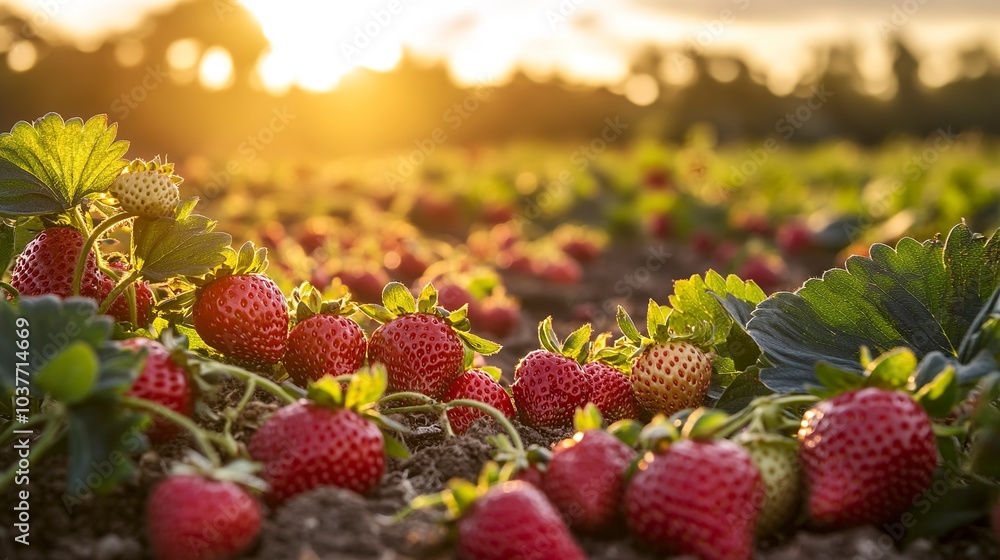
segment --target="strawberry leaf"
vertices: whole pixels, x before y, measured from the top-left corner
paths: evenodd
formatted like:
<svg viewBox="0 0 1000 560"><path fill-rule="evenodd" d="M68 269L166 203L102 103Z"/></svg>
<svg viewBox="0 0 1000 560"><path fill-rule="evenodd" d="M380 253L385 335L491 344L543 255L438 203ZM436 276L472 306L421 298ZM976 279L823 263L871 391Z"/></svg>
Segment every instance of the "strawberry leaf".
<svg viewBox="0 0 1000 560"><path fill-rule="evenodd" d="M52 196L51 191L38 178L11 162L0 157L0 216L21 216L50 214L60 212L64 210L63 204Z"/></svg>
<svg viewBox="0 0 1000 560"><path fill-rule="evenodd" d="M543 349L556 354L561 354L562 350L562 345L554 331L552 316L549 316L539 323L538 332L539 341Z"/></svg>
<svg viewBox="0 0 1000 560"><path fill-rule="evenodd" d="M493 366L484 366L477 369L486 373L495 380L499 382L502 376L502 372L501 368Z"/></svg>
<svg viewBox="0 0 1000 560"><path fill-rule="evenodd" d="M865 385L884 388L892 390L905 388L913 382L913 376L918 364L915 354L909 348L897 348L882 354L867 365Z"/></svg>
<svg viewBox="0 0 1000 560"><path fill-rule="evenodd" d="M585 324L577 330L570 334L563 343L562 348L560 353L575 360L580 363L584 363L590 352L590 348L589 344L592 332L592 326L589 324Z"/></svg>
<svg viewBox="0 0 1000 560"><path fill-rule="evenodd" d="M348 386L344 404L345 408L356 410L376 402L385 392L387 388L387 373L383 366L377 365L356 372Z"/></svg>
<svg viewBox="0 0 1000 560"><path fill-rule="evenodd" d="M417 300L417 310L421 313L431 313L437 305L438 301L438 292L431 283L427 283L423 288Z"/></svg>
<svg viewBox="0 0 1000 560"><path fill-rule="evenodd" d="M416 301L411 292L402 284L398 282L391 282L384 287L383 294L383 304L388 310L396 315L411 314L417 312Z"/></svg>
<svg viewBox="0 0 1000 560"><path fill-rule="evenodd" d="M746 408L756 398L772 394L770 390L760 382L759 371L756 367L752 367L737 375L727 385L714 405L717 408L731 414L735 414Z"/></svg>
<svg viewBox="0 0 1000 560"><path fill-rule="evenodd" d="M182 205L174 219L162 218L153 220L137 218L133 227L131 248L133 266L144 278L153 282L162 282L177 276L197 277L206 274L226 261L226 251L233 238L227 233L215 232L216 222L198 214L190 214L190 208Z"/></svg>
<svg viewBox="0 0 1000 560"><path fill-rule="evenodd" d="M616 313L616 321L623 335L631 342L637 344L641 342L642 336L639 332L634 322L622 306L618 306Z"/></svg>
<svg viewBox="0 0 1000 560"><path fill-rule="evenodd" d="M117 124L109 125L106 115L94 116L84 123L82 119L74 118L65 121L57 113L50 113L32 123L19 121L9 133L0 134L0 157L29 174L14 175L7 165L0 165L0 215L23 215L68 210L82 202L84 198L106 191L128 162L122 159L128 148L128 142L115 140Z"/></svg>
<svg viewBox="0 0 1000 560"><path fill-rule="evenodd" d="M308 399L320 405L331 408L343 407L345 402L342 388L340 383L331 375L326 375L310 384L307 394Z"/></svg>
<svg viewBox="0 0 1000 560"><path fill-rule="evenodd" d="M393 436L383 432L384 447L386 455L392 458L401 459L405 459L410 458L411 454L404 444L398 439Z"/></svg>
<svg viewBox="0 0 1000 560"><path fill-rule="evenodd" d="M35 373L35 383L44 391L58 401L68 404L76 403L86 398L93 389L96 383L100 366L96 352L90 345L82 341L76 341L57 354L40 370Z"/></svg>
<svg viewBox="0 0 1000 560"><path fill-rule="evenodd" d="M818 383L813 365L823 360L838 368L861 373L859 362L861 346L869 346L876 355L900 346L910 347L919 359L934 351L955 357L961 343L1000 284L1000 234L987 239L961 224L952 229L945 243L935 239L920 243L911 238L904 238L893 248L879 243L871 247L870 258L855 256L847 260L846 268L827 271L822 278L809 280L795 293L779 292L758 305L747 327L748 332L761 349L767 364L761 371L761 379L770 388L778 392L801 391Z"/></svg>
<svg viewBox="0 0 1000 560"><path fill-rule="evenodd" d="M679 333L700 329L700 323L707 323L713 327L707 340L702 342L710 346L720 345L726 342L734 321L734 316L727 309L720 300L731 301L730 305L740 315L739 311L747 308L751 309L766 298L764 292L752 281L745 282L735 275L730 275L725 278L713 270L709 270L702 279L698 274L674 283L674 293L668 298L673 311L670 315L669 322L672 330ZM744 320L739 327L746 325Z"/></svg>
<svg viewBox="0 0 1000 560"><path fill-rule="evenodd" d="M600 430L603 426L603 418L597 407L592 403L587 403L585 407L577 408L574 415L574 427L577 432L584 432L590 430Z"/></svg>
<svg viewBox="0 0 1000 560"><path fill-rule="evenodd" d="M820 362L816 363L816 376L817 380L822 387L810 388L810 393L823 398L828 398L847 391L863 387L865 383L865 378L860 374L853 371L842 369L826 362Z"/></svg>
<svg viewBox="0 0 1000 560"><path fill-rule="evenodd" d="M373 304L363 304L359 306L359 310L370 318L382 324L388 323L394 319L395 315L389 310L381 305Z"/></svg>

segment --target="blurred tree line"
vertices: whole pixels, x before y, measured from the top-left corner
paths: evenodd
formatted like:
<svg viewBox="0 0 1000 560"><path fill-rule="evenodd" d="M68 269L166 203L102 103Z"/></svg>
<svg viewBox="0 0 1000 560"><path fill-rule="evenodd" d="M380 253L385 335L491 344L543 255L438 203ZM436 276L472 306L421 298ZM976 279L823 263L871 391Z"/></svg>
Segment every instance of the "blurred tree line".
<svg viewBox="0 0 1000 560"><path fill-rule="evenodd" d="M29 120L55 110L68 117L107 113L143 154L143 148L177 157L195 153L228 158L239 152L250 158L265 147L276 155L307 154L323 156L417 148L429 139L463 146L526 139L583 141L601 133L607 118L617 117L629 127L626 132L678 139L695 123L711 123L722 140L770 137L799 142L839 136L870 144L900 134L924 136L944 126L1000 134L1000 63L983 46L963 53L960 78L936 89L924 86L918 76L919 62L900 40L895 42L893 70L896 94L887 100L864 93L852 45L834 45L825 53L826 65L792 95L776 96L738 59L725 61L737 70L732 81L722 82L712 76L713 55L693 56L694 79L682 88L660 81L660 96L655 103L641 108L605 88L578 88L554 81L536 82L521 74L501 87L479 91L479 102L469 102L476 91L454 87L443 65L423 65L407 57L393 73L357 72L328 93L292 92L274 97L251 83L250 75L267 42L251 17L224 0L201 0L182 4L127 36L114 38L92 52L48 44L35 37L30 24L0 10L0 22L16 39L32 41L39 53L38 61L29 71L17 73L0 63L0 129L7 130L18 120ZM220 45L232 54L237 79L230 88L209 92L195 82L179 83L165 61L167 47L181 38L196 38L203 46ZM124 68L114 56L117 42L140 41L144 55L138 64ZM670 52L650 51L636 60L634 70L656 76ZM475 108L455 119L456 105ZM280 131L274 129L275 115L284 115ZM257 147L252 152L242 150L249 142Z"/></svg>

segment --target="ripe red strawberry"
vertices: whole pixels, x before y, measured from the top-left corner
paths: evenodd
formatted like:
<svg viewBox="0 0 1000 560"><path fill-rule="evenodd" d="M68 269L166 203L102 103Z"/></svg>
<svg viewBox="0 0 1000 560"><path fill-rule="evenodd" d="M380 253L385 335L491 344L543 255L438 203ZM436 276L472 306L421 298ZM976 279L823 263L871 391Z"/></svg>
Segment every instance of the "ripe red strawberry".
<svg viewBox="0 0 1000 560"><path fill-rule="evenodd" d="M416 392L436 398L441 396L458 376L462 374L466 347L486 355L494 353L501 347L468 333L469 323L464 314L449 314L436 306L437 292L429 283L421 293L419 302L402 284L394 282L387 285L383 293L385 307L376 305L362 305L362 311L383 324L374 332L369 343L369 363L382 363L388 370L389 390Z"/></svg>
<svg viewBox="0 0 1000 560"><path fill-rule="evenodd" d="M796 255L804 253L815 247L812 233L806 225L798 221L793 221L781 225L778 229L775 235L775 241L778 246L785 255Z"/></svg>
<svg viewBox="0 0 1000 560"><path fill-rule="evenodd" d="M495 298L491 296L483 301L479 310L477 324L487 333L502 339L507 337L511 334L521 321L521 311L517 302L507 298Z"/></svg>
<svg viewBox="0 0 1000 560"><path fill-rule="evenodd" d="M385 468L384 439L377 426L352 410L341 408L329 408L308 400L303 399L280 409L267 419L251 440L248 448L252 459L263 463L262 477L270 486L269 500L279 504L292 496L322 485L332 485L364 494L379 483Z"/></svg>
<svg viewBox="0 0 1000 560"><path fill-rule="evenodd" d="M153 307L154 301L152 292L148 282L142 281L134 283L136 305L137 327L148 326L153 320ZM113 316L118 322L131 322L128 298L123 293L112 303L108 310L108 315ZM106 298L115 287L116 281L105 274L101 274L102 284L100 301ZM115 260L108 263L109 267L121 273L127 273L130 268L124 261Z"/></svg>
<svg viewBox="0 0 1000 560"><path fill-rule="evenodd" d="M354 312L357 308L346 299L330 302L323 302L321 292L306 284L295 289L292 295L296 323L290 333L282 362L291 378L300 385L304 386L328 374L335 376L351 374L362 367L367 352L367 341L364 333L356 322L345 315Z"/></svg>
<svg viewBox="0 0 1000 560"><path fill-rule="evenodd" d="M609 433L599 429L591 429L556 444L541 487L549 499L574 529L585 531L597 531L607 527L617 515L625 487L624 474L635 455L632 449Z"/></svg>
<svg viewBox="0 0 1000 560"><path fill-rule="evenodd" d="M454 380L442 397L441 401L448 401L460 399L472 399L488 404L501 412L509 418L515 418L516 412L511 397L499 382L486 371L479 369L472 369L467 371ZM469 407L457 407L447 411L447 416L454 432L458 434L464 434L478 420L486 416L485 412Z"/></svg>
<svg viewBox="0 0 1000 560"><path fill-rule="evenodd" d="M800 509L802 498L802 477L797 442L788 437L771 434L759 434L747 433L741 434L738 441L748 452L760 472L764 488L756 530L758 535L768 535L787 527L796 517Z"/></svg>
<svg viewBox="0 0 1000 560"><path fill-rule="evenodd" d="M142 372L128 391L128 395L152 401L180 414L191 416L194 410L193 387L187 372L184 368L173 360L168 350L158 341L140 337L127 339L121 342L123 347L135 350L146 349L147 355ZM155 443L166 441L177 435L178 427L171 422L160 418L154 418L153 426L147 431L148 438Z"/></svg>
<svg viewBox="0 0 1000 560"><path fill-rule="evenodd" d="M814 523L822 527L844 527L868 524L880 524L896 518L911 506L915 497L927 489L937 464L937 450L931 422L925 411L908 394L872 387L846 392L816 405L805 414L798 435L802 444L800 452L808 496L808 512Z"/></svg>
<svg viewBox="0 0 1000 560"><path fill-rule="evenodd" d="M638 469L628 486L625 496L626 517L631 530L645 541L676 554L688 554L704 560L750 560L753 550L754 531L759 503L755 498L762 490L761 478L748 453L738 445L725 440L711 441L679 440L658 454L649 453L639 464Z"/></svg>
<svg viewBox="0 0 1000 560"><path fill-rule="evenodd" d="M584 365L583 370L590 376L591 392L589 401L597 407L603 417L609 422L613 422L623 419L639 419L640 409L630 379L613 367L600 361L593 361Z"/></svg>
<svg viewBox="0 0 1000 560"><path fill-rule="evenodd" d="M540 489L543 487L545 473L536 465L530 465L517 471L512 479L523 481L533 485Z"/></svg>
<svg viewBox="0 0 1000 560"><path fill-rule="evenodd" d="M211 480L195 475L171 475L159 483L149 497L146 505L147 531L151 547L157 560L224 560L237 557L255 542L261 527L261 508L257 501L238 485L232 482Z"/></svg>
<svg viewBox="0 0 1000 560"><path fill-rule="evenodd" d="M509 481L491 488L473 504L468 513L458 522L458 557L467 560L538 560L543 559L582 560L586 558L557 512L541 492L533 485L520 481Z"/></svg>
<svg viewBox="0 0 1000 560"><path fill-rule="evenodd" d="M662 413L669 416L682 409L699 407L702 403L710 383L712 374L711 361L708 355L691 343L679 341L653 344L647 347L634 363L631 378L632 387L639 404L652 414Z"/></svg>
<svg viewBox="0 0 1000 560"><path fill-rule="evenodd" d="M200 289L193 310L193 321L195 329L208 345L233 359L255 365L275 364L281 359L287 342L289 321L286 300L278 287L272 280L260 274L235 274L216 278Z"/></svg>
<svg viewBox="0 0 1000 560"><path fill-rule="evenodd" d="M580 283L583 273L582 269L576 261L565 256L556 260L542 260L533 264L533 270L537 276L546 281L554 284L565 285L575 285Z"/></svg>
<svg viewBox="0 0 1000 560"><path fill-rule="evenodd" d="M85 241L83 234L73 227L60 226L44 230L28 243L17 260L11 276L11 285L24 296L35 296L51 294L64 299L73 295L73 278L75 266ZM87 257L81 284L81 296L99 299L104 274L97 269L96 257L92 251Z"/></svg>
<svg viewBox="0 0 1000 560"><path fill-rule="evenodd" d="M540 427L563 427L571 425L576 409L585 405L592 392L590 380L579 363L572 358L547 350L535 350L523 358L515 367L515 380L511 387L518 412L522 421L531 426Z"/></svg>

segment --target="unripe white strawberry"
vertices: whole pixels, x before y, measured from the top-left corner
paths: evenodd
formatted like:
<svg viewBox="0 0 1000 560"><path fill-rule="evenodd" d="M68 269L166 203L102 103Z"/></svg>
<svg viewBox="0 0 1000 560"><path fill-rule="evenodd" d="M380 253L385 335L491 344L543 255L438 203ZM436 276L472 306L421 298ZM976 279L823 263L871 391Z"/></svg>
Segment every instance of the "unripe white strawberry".
<svg viewBox="0 0 1000 560"><path fill-rule="evenodd" d="M665 343L655 343L648 346L633 364L631 379L636 398L649 413L671 415L680 410L687 408L695 408L701 406L710 384L712 373L711 359L707 354L694 345L687 342L674 341Z"/></svg>
<svg viewBox="0 0 1000 560"><path fill-rule="evenodd" d="M151 219L172 216L180 200L178 184L183 180L172 173L174 164L161 164L157 158L150 162L135 159L122 174L115 180L110 189L111 194L117 198L123 210Z"/></svg>

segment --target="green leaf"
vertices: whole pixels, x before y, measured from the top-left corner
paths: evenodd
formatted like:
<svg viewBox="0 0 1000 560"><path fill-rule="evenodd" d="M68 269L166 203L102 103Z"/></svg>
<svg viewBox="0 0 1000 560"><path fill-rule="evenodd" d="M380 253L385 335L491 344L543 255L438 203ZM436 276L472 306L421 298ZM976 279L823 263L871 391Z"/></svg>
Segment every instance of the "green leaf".
<svg viewBox="0 0 1000 560"><path fill-rule="evenodd" d="M106 191L128 163L122 158L128 149L128 142L115 140L117 124L109 125L106 115L94 116L84 123L79 117L65 121L57 113L50 113L32 123L19 121L9 133L0 134L0 157L30 174L35 180L15 176L0 166L0 188L4 189L0 201L0 214L26 214L68 210L81 203L85 197ZM13 178L13 183L7 183L3 178ZM29 212L33 208L42 212Z"/></svg>
<svg viewBox="0 0 1000 560"><path fill-rule="evenodd" d="M562 345L554 331L552 316L548 316L539 323L538 330L538 335L539 341L543 349L556 354L561 354L562 349Z"/></svg>
<svg viewBox="0 0 1000 560"><path fill-rule="evenodd" d="M499 381L502 376L502 372L501 368L493 366L484 366L477 369L486 373L492 377L495 381Z"/></svg>
<svg viewBox="0 0 1000 560"><path fill-rule="evenodd" d="M485 356L496 354L502 347L501 345L491 341L482 338L469 332L465 331L456 330L455 333L463 342L467 347Z"/></svg>
<svg viewBox="0 0 1000 560"><path fill-rule="evenodd" d="M11 391L27 382L30 394L38 399L46 393L39 385L36 373L44 370L51 359L76 342L83 342L96 351L113 346L109 339L113 328L113 321L110 317L96 315L96 303L89 299L75 298L60 300L53 296L22 297L16 307L0 297L0 355L5 357L0 363L0 388Z"/></svg>
<svg viewBox="0 0 1000 560"><path fill-rule="evenodd" d="M589 354L589 344L592 333L592 327L589 323L584 325L569 335L562 344L561 354L570 357L581 363L583 363Z"/></svg>
<svg viewBox="0 0 1000 560"><path fill-rule="evenodd" d="M910 238L903 238L894 249L880 243L871 247L871 258L855 256L847 260L846 268L827 271L821 279L811 279L795 293L779 292L757 305L747 330L760 347L768 364L761 372L761 379L771 389L781 393L803 390L818 383L813 365L823 359L836 367L860 373L860 348L867 345L876 355L902 345L911 348L919 358L935 351L954 356L968 329L1000 283L1000 236L994 235L989 239L974 234L963 224L953 228L946 242L931 240L921 244Z"/></svg>
<svg viewBox="0 0 1000 560"><path fill-rule="evenodd" d="M631 419L624 419L616 422L609 426L607 431L621 441L631 448L638 445L643 426L641 423Z"/></svg>
<svg viewBox="0 0 1000 560"><path fill-rule="evenodd" d="M91 398L68 408L68 459L67 489L70 496L64 496L64 503L72 504L71 497L82 500L93 492L103 493L117 486L119 482L132 478L136 471L131 459L146 448L147 443L139 426L145 416L120 405L116 395L109 393Z"/></svg>
<svg viewBox="0 0 1000 560"><path fill-rule="evenodd" d="M410 457L411 453L407 448L400 440L393 436L385 433L383 433L384 445L385 452L388 457L399 459L406 459Z"/></svg>
<svg viewBox="0 0 1000 560"><path fill-rule="evenodd" d="M588 402L585 407L577 408L574 415L574 427L577 432L584 432L590 430L600 430L603 426L603 418L597 407L592 403Z"/></svg>
<svg viewBox="0 0 1000 560"><path fill-rule="evenodd" d="M87 397L95 385L97 380L99 367L98 356L92 347L83 341L76 341L68 346L54 357L40 370L35 375L35 381L40 389L59 401L68 404L75 403Z"/></svg>
<svg viewBox="0 0 1000 560"><path fill-rule="evenodd" d="M649 301L647 309L647 332L649 337L659 342L662 341L657 335L662 329L660 328L667 325L667 320L669 313L669 308L658 304L651 298Z"/></svg>
<svg viewBox="0 0 1000 560"><path fill-rule="evenodd" d="M940 481L948 489L942 494L935 491L933 495L924 495L917 498L911 511L901 516L898 523L891 524L885 528L892 534L902 537L901 533L905 533L902 543L906 544L916 539L933 539L943 536L960 527L966 526L989 515L992 493L990 489L978 484L973 484L962 486L951 486L947 481L957 473L943 473L939 470L930 488L937 488ZM957 468L953 466L945 468Z"/></svg>
<svg viewBox="0 0 1000 560"><path fill-rule="evenodd" d="M64 207L60 200L53 198L51 190L47 187L35 176L12 163L0 157L0 216L25 216L51 214L63 211Z"/></svg>
<svg viewBox="0 0 1000 560"><path fill-rule="evenodd" d="M954 368L948 367L939 374L933 381L921 387L914 396L915 400L933 417L943 417L949 414L958 403L959 389Z"/></svg>
<svg viewBox="0 0 1000 560"><path fill-rule="evenodd" d="M916 356L910 348L896 348L880 355L867 366L867 374L866 385L888 389L904 389L912 382L918 363Z"/></svg>
<svg viewBox="0 0 1000 560"><path fill-rule="evenodd" d="M773 393L760 381L757 368L751 368L737 376L725 388L715 405L715 407L727 413L734 414L746 408L754 400L759 397L766 396Z"/></svg>
<svg viewBox="0 0 1000 560"><path fill-rule="evenodd" d="M391 282L383 288L383 303L387 309L397 315L408 314L416 313L416 301L410 291L402 284L398 282Z"/></svg>
<svg viewBox="0 0 1000 560"><path fill-rule="evenodd" d="M630 341L634 343L639 343L643 339L634 322L622 306L618 306L616 313L616 321L623 335Z"/></svg>
<svg viewBox="0 0 1000 560"><path fill-rule="evenodd" d="M718 429L722 427L729 418L728 414L720 410L710 409L702 407L695 410L691 413L683 427L682 436L691 439L707 439L713 437Z"/></svg>
<svg viewBox="0 0 1000 560"><path fill-rule="evenodd" d="M0 278L10 265L14 258L18 254L15 250L15 237L16 229L5 222L0 221Z"/></svg>
<svg viewBox="0 0 1000 560"><path fill-rule="evenodd" d="M741 308L745 306L751 309L766 298L765 294L753 282L745 282L733 274L725 278L713 270L706 272L704 279L698 275L674 283L674 293L668 298L673 311L670 316L670 328L676 332L689 332L699 328L702 321L714 326L712 339L704 342L709 345L718 345L725 342L734 322L733 314L729 312L720 300L734 299L734 307ZM741 328L746 324L742 322Z"/></svg>
<svg viewBox="0 0 1000 560"><path fill-rule="evenodd" d="M133 229L131 248L134 268L140 272L142 277L153 282L162 282L174 277L182 276L197 277L206 274L226 261L226 252L232 239L228 233L214 232L217 223L201 215L183 215L180 211L175 219L163 218L152 220L141 218L136 219Z"/></svg>
<svg viewBox="0 0 1000 560"><path fill-rule="evenodd" d="M372 319L382 324L388 323L395 318L392 312L380 305L374 304L363 304L358 306L360 311Z"/></svg>

